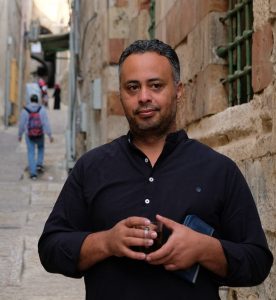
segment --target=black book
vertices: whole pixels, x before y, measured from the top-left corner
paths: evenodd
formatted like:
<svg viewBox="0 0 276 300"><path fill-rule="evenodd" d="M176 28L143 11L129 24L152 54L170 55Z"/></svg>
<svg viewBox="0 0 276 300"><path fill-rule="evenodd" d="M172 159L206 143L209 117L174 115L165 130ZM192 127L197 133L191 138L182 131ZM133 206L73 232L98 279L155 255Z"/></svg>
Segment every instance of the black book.
<svg viewBox="0 0 276 300"><path fill-rule="evenodd" d="M207 235L212 236L214 232L213 228L198 217L195 215L187 215L183 223L183 225L184 225L196 231ZM194 265L187 269L183 270L179 270L175 271L177 275L191 283L195 283L199 272L200 266L199 264L194 264Z"/></svg>

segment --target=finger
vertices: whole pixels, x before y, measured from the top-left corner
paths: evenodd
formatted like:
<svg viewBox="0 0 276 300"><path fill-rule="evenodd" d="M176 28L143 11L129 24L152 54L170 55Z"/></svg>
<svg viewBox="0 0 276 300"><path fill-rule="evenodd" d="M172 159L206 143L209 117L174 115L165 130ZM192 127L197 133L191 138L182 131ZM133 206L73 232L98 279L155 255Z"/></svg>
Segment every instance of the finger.
<svg viewBox="0 0 276 300"><path fill-rule="evenodd" d="M147 247L152 246L154 242L153 239L136 238L133 238L131 237L126 239L125 244L128 247L136 246Z"/></svg>
<svg viewBox="0 0 276 300"><path fill-rule="evenodd" d="M159 259L153 260L148 260L148 256L146 257L146 261L147 260L149 264L154 265L165 265L170 263L171 261L171 256L169 255L167 256L165 256Z"/></svg>
<svg viewBox="0 0 276 300"><path fill-rule="evenodd" d="M160 221L168 228L172 230L176 228L175 227L179 225L180 224L172 220L167 218L160 215L156 215L156 219Z"/></svg>
<svg viewBox="0 0 276 300"><path fill-rule="evenodd" d="M158 264L166 262L169 258L172 252L172 250L171 248L166 246L166 244L156 251L152 252L153 253L148 254L146 259L149 263L154 264Z"/></svg>
<svg viewBox="0 0 276 300"><path fill-rule="evenodd" d="M124 222L127 227L144 226L148 226L150 224L150 220L146 218L142 217L138 217L134 216L135 217L128 217L128 218L124 220Z"/></svg>
<svg viewBox="0 0 276 300"><path fill-rule="evenodd" d="M164 267L166 270L171 271L177 270L177 268L175 264L168 264L166 265L165 263Z"/></svg>
<svg viewBox="0 0 276 300"><path fill-rule="evenodd" d="M139 260L145 260L146 256L146 254L142 252L137 252L132 250L128 248L126 248L125 252L125 256L132 259Z"/></svg>
<svg viewBox="0 0 276 300"><path fill-rule="evenodd" d="M135 228L129 228L129 230L127 232L127 236L130 237L144 238L151 239L155 239L157 237L157 233L155 231L151 231L148 226L142 226L138 228L134 227Z"/></svg>

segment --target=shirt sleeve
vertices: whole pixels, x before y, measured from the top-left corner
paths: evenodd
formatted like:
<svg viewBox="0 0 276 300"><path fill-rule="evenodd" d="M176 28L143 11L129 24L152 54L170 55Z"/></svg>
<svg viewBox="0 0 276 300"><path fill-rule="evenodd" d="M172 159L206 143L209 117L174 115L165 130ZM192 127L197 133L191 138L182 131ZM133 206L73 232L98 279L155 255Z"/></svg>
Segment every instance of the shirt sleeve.
<svg viewBox="0 0 276 300"><path fill-rule="evenodd" d="M20 117L18 131L18 137L21 138L22 138L23 133L24 133L28 118L28 113L24 108L21 112Z"/></svg>
<svg viewBox="0 0 276 300"><path fill-rule="evenodd" d="M87 206L82 195L82 190L80 182L80 170L79 163L77 163L68 178L46 223L42 234L38 243L38 249L41 262L45 269L49 272L62 274L70 277L79 278L83 276L83 275L77 268L80 253L80 249L83 242L87 235L91 233L88 228L88 223L89 223Z"/></svg>
<svg viewBox="0 0 276 300"><path fill-rule="evenodd" d="M47 113L44 107L42 107L41 110L41 114L40 114L41 116L43 128L43 132L49 136L50 138L52 135L51 127L50 125Z"/></svg>
<svg viewBox="0 0 276 300"><path fill-rule="evenodd" d="M238 168L234 164L234 169L229 180L229 183L226 188L225 203L221 220L222 225L221 234L222 238L220 240L222 246L228 263L228 277L217 279L221 285L232 286L251 286L259 284L265 280L269 273L272 265L273 259L272 253L270 252L253 197L247 184L245 179Z"/></svg>

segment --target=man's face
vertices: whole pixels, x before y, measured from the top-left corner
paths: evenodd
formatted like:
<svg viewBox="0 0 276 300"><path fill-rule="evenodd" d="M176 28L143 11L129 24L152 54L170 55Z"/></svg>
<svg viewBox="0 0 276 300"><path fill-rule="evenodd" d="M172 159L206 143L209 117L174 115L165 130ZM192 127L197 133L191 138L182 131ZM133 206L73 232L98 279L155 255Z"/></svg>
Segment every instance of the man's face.
<svg viewBox="0 0 276 300"><path fill-rule="evenodd" d="M177 101L180 97L182 93L182 83L176 84L173 78L172 66L166 57L160 55L154 52L148 52L140 54L132 54L128 56L121 66L120 81L120 91L121 101L133 135L145 135L161 136L175 130L175 122Z"/></svg>

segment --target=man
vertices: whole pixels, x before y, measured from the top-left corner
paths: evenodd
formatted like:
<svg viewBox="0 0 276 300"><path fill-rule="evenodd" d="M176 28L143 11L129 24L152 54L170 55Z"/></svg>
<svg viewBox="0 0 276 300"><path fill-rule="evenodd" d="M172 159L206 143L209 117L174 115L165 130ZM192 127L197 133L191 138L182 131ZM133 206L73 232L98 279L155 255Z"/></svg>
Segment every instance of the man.
<svg viewBox="0 0 276 300"><path fill-rule="evenodd" d="M50 126L45 108L38 104L38 96L34 94L30 98L30 104L23 108L20 117L18 136L18 140L21 142L24 131L25 133L25 138L27 147L28 165L30 177L33 180L37 180L37 172L43 172L44 168L43 166L44 158L44 134L48 134L51 144L53 141L53 139ZM37 156L36 153L36 148L37 150Z"/></svg>
<svg viewBox="0 0 276 300"><path fill-rule="evenodd" d="M249 286L261 283L269 273L273 258L268 248L266 240L252 196L244 179L237 167L231 160L194 140L188 138L184 130L176 131L176 116L177 104L182 94L182 85L180 81L180 69L177 55L171 47L157 40L136 41L122 53L119 63L120 91L121 100L130 128L129 133L107 144L90 151L80 158L67 180L47 222L39 242L39 251L41 262L47 271L59 273L72 277L84 276L87 299L156 299L160 300L175 299L219 299L218 290L219 285ZM163 223L165 242L161 248L149 254L144 253L142 246L150 247L158 235L154 230L143 230L155 217ZM202 234L181 224L189 213L195 215L215 229L214 237ZM201 267L195 285L178 276L179 272L199 263Z"/></svg>

